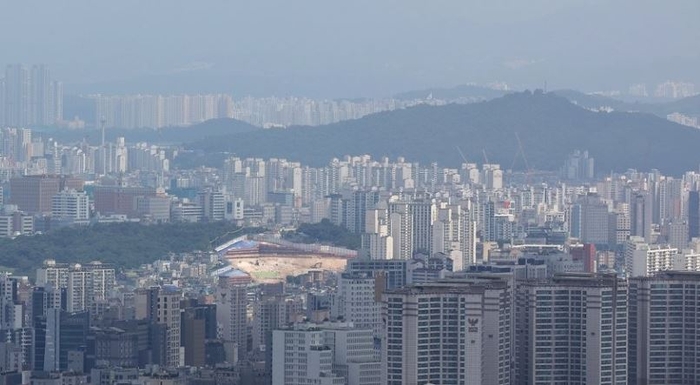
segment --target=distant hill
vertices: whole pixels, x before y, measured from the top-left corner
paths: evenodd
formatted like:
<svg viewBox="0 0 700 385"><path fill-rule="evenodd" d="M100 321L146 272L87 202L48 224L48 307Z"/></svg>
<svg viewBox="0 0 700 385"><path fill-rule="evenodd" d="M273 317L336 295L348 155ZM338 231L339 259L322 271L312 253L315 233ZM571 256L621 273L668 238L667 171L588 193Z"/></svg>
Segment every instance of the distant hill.
<svg viewBox="0 0 700 385"><path fill-rule="evenodd" d="M128 142L145 142L159 144L179 144L201 140L208 137L216 137L247 132L261 129L260 128L239 120L225 118L210 120L190 126L180 127L166 127L158 129L143 128L135 129L106 129L106 140L113 141L118 137L125 137ZM51 137L67 143L79 141L84 139L93 144L98 144L101 140L101 131L97 129L70 130L66 129L49 129L36 131L40 136Z"/></svg>
<svg viewBox="0 0 700 385"><path fill-rule="evenodd" d="M642 103L638 102L632 103L619 100L599 95L587 94L573 90L558 90L552 92L558 95L564 97L585 108L597 109L603 107L610 107L618 111L651 113L664 118L671 113L678 112L689 116L700 117L700 95L685 98L663 103Z"/></svg>
<svg viewBox="0 0 700 385"><path fill-rule="evenodd" d="M690 97L684 98L671 102L662 104L657 107L664 113L669 114L673 112L680 112L686 115L697 117L700 117L700 95L696 95Z"/></svg>
<svg viewBox="0 0 700 385"><path fill-rule="evenodd" d="M507 94L509 92L489 88L471 85L460 85L450 88L433 88L406 92L395 95L394 98L402 100L422 100L431 97L435 99L455 101L459 100L480 101L490 100Z"/></svg>
<svg viewBox="0 0 700 385"><path fill-rule="evenodd" d="M188 145L189 149L207 153L228 152L241 156L282 157L317 166L327 164L330 159L348 154L369 154L375 157L388 156L393 158L400 156L425 163L436 161L443 165L457 167L462 161L457 145L470 161L481 163L483 150L491 162L500 163L506 169L513 163L517 149L516 133L520 135L530 167L547 170L557 170L568 154L576 149L587 150L596 158L597 171L606 172L612 170L623 171L629 168L644 170L656 168L664 172L678 174L691 169L696 169L700 163L700 131L673 123L649 114L617 112L608 113L591 111L581 108L554 94L524 92L505 96L491 101L463 105L453 104L439 107L422 105L411 108L371 115L361 119L317 127L294 127L286 129L259 130L221 137L211 137ZM523 161L518 161L515 168L523 168Z"/></svg>

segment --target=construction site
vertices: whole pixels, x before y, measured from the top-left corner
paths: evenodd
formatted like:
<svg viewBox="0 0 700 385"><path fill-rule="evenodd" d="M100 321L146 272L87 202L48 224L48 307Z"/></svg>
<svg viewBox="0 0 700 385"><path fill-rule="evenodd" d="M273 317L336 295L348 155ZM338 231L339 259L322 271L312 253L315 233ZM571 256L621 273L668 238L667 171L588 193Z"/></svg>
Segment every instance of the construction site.
<svg viewBox="0 0 700 385"><path fill-rule="evenodd" d="M284 281L287 276L296 276L312 271L325 271L340 272L344 270L348 259L357 256L355 251L331 246L311 244L299 244L286 241L271 236L259 235L251 238L245 237L236 238L216 248L220 258L225 260L233 267L249 273L255 282L270 283Z"/></svg>

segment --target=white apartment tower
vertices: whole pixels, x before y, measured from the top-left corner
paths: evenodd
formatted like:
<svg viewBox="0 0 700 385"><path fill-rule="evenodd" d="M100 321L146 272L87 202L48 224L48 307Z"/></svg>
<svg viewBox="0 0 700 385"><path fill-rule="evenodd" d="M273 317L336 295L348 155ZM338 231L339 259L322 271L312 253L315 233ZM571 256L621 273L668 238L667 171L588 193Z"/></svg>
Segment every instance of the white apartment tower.
<svg viewBox="0 0 700 385"><path fill-rule="evenodd" d="M489 282L478 282L467 280L446 280L411 286L383 293L382 320L385 328L382 355L383 384L392 385L446 384L472 385L481 384L505 385L511 383L511 293L505 280Z"/></svg>
<svg viewBox="0 0 700 385"><path fill-rule="evenodd" d="M381 330L381 306L376 294L376 282L375 278L368 275L343 273L338 280L338 291L337 295L338 307L338 315L343 317L345 321L352 322L357 328L369 329L373 330L375 336L379 337Z"/></svg>
<svg viewBox="0 0 700 385"><path fill-rule="evenodd" d="M393 249L394 245L393 238L390 234L386 208L379 208L375 209L370 209L366 211L366 216L365 231L362 235L362 250L366 257L373 259L391 259L394 255Z"/></svg>
<svg viewBox="0 0 700 385"><path fill-rule="evenodd" d="M625 244L624 254L625 256L625 265L627 277L633 277L648 276L660 271L671 270L682 270L685 268L684 257L678 250L667 245L651 245L645 242L644 238L639 236L631 236Z"/></svg>

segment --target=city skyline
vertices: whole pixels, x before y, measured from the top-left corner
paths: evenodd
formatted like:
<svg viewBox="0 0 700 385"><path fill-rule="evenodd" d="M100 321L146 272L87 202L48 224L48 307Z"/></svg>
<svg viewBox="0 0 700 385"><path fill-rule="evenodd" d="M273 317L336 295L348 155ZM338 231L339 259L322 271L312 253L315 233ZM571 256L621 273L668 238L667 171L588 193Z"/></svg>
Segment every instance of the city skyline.
<svg viewBox="0 0 700 385"><path fill-rule="evenodd" d="M700 62L700 1L574 0L487 1L483 0L230 1L152 0L38 2L27 0L0 6L2 60L0 68L0 385L697 385L700 380Z"/></svg>

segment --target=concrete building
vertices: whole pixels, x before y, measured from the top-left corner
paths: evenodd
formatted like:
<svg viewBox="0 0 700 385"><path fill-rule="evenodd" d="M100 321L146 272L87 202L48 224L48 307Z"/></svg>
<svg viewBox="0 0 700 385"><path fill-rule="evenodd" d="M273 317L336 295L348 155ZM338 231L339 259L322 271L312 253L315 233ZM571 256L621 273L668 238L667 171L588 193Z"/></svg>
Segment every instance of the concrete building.
<svg viewBox="0 0 700 385"><path fill-rule="evenodd" d="M625 245L624 255L625 257L625 266L627 277L633 277L648 276L660 271L671 270L685 270L685 264L684 257L678 250L667 245L651 245L645 242L644 238L637 236L631 236Z"/></svg>
<svg viewBox="0 0 700 385"><path fill-rule="evenodd" d="M516 302L516 323L515 384L627 384L627 284L613 275L598 275L581 273L558 275L549 281L533 281L523 282L517 287Z"/></svg>
<svg viewBox="0 0 700 385"><path fill-rule="evenodd" d="M345 384L345 379L332 373L332 350L324 342L324 333L317 329L307 330L274 330L273 335L273 360L272 385L298 385L310 383L325 385L338 384Z"/></svg>
<svg viewBox="0 0 700 385"><path fill-rule="evenodd" d="M202 209L203 218L209 221L220 221L225 219L226 209L225 197L222 192L209 189L208 190L200 191L197 195L197 202Z"/></svg>
<svg viewBox="0 0 700 385"><path fill-rule="evenodd" d="M252 281L250 275L240 270L232 269L218 277L217 298L217 322L220 326L221 330L221 337L227 347L227 361L230 363L236 363L239 357L244 356L247 352L248 329L247 314L248 296L247 298L248 286Z"/></svg>
<svg viewBox="0 0 700 385"><path fill-rule="evenodd" d="M52 201L51 216L58 219L67 219L75 221L87 221L90 217L90 205L89 198L85 192L79 192L75 190L64 190L53 196Z"/></svg>
<svg viewBox="0 0 700 385"><path fill-rule="evenodd" d="M52 211L52 203L53 197L61 191L61 178L57 176L42 175L40 176L27 176L17 177L10 179L10 203L18 206L19 210L34 214L42 214L49 215Z"/></svg>
<svg viewBox="0 0 700 385"><path fill-rule="evenodd" d="M700 376L700 343L697 336L700 325L697 306L691 305L700 302L700 272L659 272L652 277L632 277L629 282L629 385L695 384Z"/></svg>
<svg viewBox="0 0 700 385"><path fill-rule="evenodd" d="M387 292L383 296L382 318L385 326L382 354L383 384L396 385L407 385L432 383L477 384L511 384L511 295L508 284L504 279L482 284L466 280L446 280L441 282L426 283Z"/></svg>
<svg viewBox="0 0 700 385"><path fill-rule="evenodd" d="M569 218L570 226L570 236L579 238L582 242L599 245L607 245L609 234L609 207L598 195L590 193L579 198L578 202L571 207Z"/></svg>
<svg viewBox="0 0 700 385"><path fill-rule="evenodd" d="M151 197L156 196L156 189L148 187L126 187L114 185L107 185L103 186L95 186L93 195L94 201L95 211L103 215L117 214L126 215L129 217L138 217L139 213L137 209L137 198L142 197Z"/></svg>
<svg viewBox="0 0 700 385"><path fill-rule="evenodd" d="M632 198L630 206L630 236L635 236L642 237L647 242L652 242L651 236L652 234L652 220L653 206L651 196L647 193L641 192L634 195Z"/></svg>
<svg viewBox="0 0 700 385"><path fill-rule="evenodd" d="M165 356L163 360L160 364L166 367L175 368L180 367L181 319L180 302L182 295L181 291L177 287L171 286L165 286L140 289L135 290L135 318L148 320L150 323L163 325L165 329L165 340L163 341L165 350Z"/></svg>
<svg viewBox="0 0 700 385"><path fill-rule="evenodd" d="M15 212L8 215L0 215L0 237L13 238L19 235L33 235L35 230L34 225L34 216L20 212Z"/></svg>
<svg viewBox="0 0 700 385"><path fill-rule="evenodd" d="M377 282L375 277L365 274L353 274L343 273L338 280L337 302L338 310L338 314L344 321L351 322L358 328L373 330L375 336L379 338L381 331L381 310L380 297L378 297Z"/></svg>
<svg viewBox="0 0 700 385"><path fill-rule="evenodd" d="M389 259L394 257L394 242L389 230L389 225L387 217L388 213L386 209L371 209L366 211L364 230L362 237L362 248L361 253L366 257L373 259Z"/></svg>
<svg viewBox="0 0 700 385"><path fill-rule="evenodd" d="M277 330L273 331L273 347L272 384L320 384L381 385L381 365L375 350L371 330L354 327L352 323L336 323L308 324L295 324L292 329Z"/></svg>
<svg viewBox="0 0 700 385"><path fill-rule="evenodd" d="M217 339L216 305L212 304L186 303L189 301L184 301L181 304L182 312L181 337L184 354L184 364L187 366L198 367L202 367L206 365L206 341Z"/></svg>

